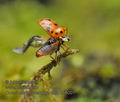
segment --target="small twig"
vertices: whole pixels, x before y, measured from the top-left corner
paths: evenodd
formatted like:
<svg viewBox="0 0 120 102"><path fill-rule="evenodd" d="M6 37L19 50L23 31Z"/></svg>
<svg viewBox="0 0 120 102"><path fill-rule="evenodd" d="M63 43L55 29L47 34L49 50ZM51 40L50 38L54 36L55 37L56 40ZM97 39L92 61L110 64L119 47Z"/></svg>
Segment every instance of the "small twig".
<svg viewBox="0 0 120 102"><path fill-rule="evenodd" d="M77 49L69 49L67 50L58 56L57 57L57 61L55 60L53 60L41 68L40 68L36 74L35 76L34 74L34 78L33 76L32 81L43 81L43 74L44 76L47 72L50 77L50 72L54 66L55 67L61 60L61 59L73 54L77 53L80 51ZM32 83L28 85L28 89L26 94L24 94L23 99L22 97L21 102L34 102L33 97L34 97L32 93L33 90L32 85L33 87L34 83Z"/></svg>

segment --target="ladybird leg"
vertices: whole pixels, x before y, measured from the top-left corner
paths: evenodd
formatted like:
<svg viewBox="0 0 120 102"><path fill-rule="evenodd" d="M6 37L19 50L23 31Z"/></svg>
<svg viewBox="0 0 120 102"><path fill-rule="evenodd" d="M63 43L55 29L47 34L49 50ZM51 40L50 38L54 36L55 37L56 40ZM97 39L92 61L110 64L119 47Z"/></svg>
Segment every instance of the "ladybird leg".
<svg viewBox="0 0 120 102"><path fill-rule="evenodd" d="M63 43L62 45L67 49L69 49L69 45L68 47L67 45Z"/></svg>
<svg viewBox="0 0 120 102"><path fill-rule="evenodd" d="M63 44L62 44L61 48L65 51L69 50L70 49L67 45Z"/></svg>
<svg viewBox="0 0 120 102"><path fill-rule="evenodd" d="M61 42L61 46L60 47L65 51L66 51L64 47L64 42Z"/></svg>
<svg viewBox="0 0 120 102"><path fill-rule="evenodd" d="M56 52L56 63L57 61L59 65L60 59L58 57L58 52L60 56L61 54L60 50L59 50L57 51Z"/></svg>
<svg viewBox="0 0 120 102"><path fill-rule="evenodd" d="M61 44L61 48L65 51L65 49Z"/></svg>

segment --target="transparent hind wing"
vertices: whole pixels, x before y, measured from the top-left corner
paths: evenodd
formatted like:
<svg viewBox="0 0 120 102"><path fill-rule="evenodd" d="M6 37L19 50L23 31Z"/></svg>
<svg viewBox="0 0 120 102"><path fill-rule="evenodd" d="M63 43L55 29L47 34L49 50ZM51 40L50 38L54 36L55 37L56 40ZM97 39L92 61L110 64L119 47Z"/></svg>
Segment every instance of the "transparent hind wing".
<svg viewBox="0 0 120 102"><path fill-rule="evenodd" d="M34 36L33 35L32 40L30 44L31 47L39 47L45 44L47 40L46 40L43 38L39 36Z"/></svg>
<svg viewBox="0 0 120 102"><path fill-rule="evenodd" d="M18 54L22 54L24 52L23 49L24 48L16 48L12 49L12 51Z"/></svg>
<svg viewBox="0 0 120 102"><path fill-rule="evenodd" d="M43 45L46 41L45 39L39 36L34 36L30 38L22 47L14 48L13 51L14 52L18 54L20 54L25 53L28 49L30 47L39 47Z"/></svg>

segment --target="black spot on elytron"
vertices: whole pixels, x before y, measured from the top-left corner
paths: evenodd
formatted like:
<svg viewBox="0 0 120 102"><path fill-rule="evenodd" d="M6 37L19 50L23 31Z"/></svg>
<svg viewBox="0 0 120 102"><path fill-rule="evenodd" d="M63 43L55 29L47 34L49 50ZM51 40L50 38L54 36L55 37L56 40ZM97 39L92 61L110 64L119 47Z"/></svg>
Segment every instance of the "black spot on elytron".
<svg viewBox="0 0 120 102"><path fill-rule="evenodd" d="M54 33L57 35L58 35L58 33Z"/></svg>
<svg viewBox="0 0 120 102"><path fill-rule="evenodd" d="M53 31L50 32L53 33Z"/></svg>
<svg viewBox="0 0 120 102"><path fill-rule="evenodd" d="M56 26L59 25L55 23L54 25Z"/></svg>
<svg viewBox="0 0 120 102"><path fill-rule="evenodd" d="M63 31L60 31L60 33L63 33Z"/></svg>

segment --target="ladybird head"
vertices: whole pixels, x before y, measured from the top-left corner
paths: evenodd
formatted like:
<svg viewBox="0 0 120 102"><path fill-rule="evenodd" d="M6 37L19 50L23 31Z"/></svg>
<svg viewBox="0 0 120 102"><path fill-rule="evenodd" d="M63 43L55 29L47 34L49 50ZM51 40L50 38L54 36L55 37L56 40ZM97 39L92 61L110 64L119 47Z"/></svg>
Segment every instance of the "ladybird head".
<svg viewBox="0 0 120 102"><path fill-rule="evenodd" d="M67 42L71 40L70 36L66 35L65 36L61 36L60 38L63 42Z"/></svg>

